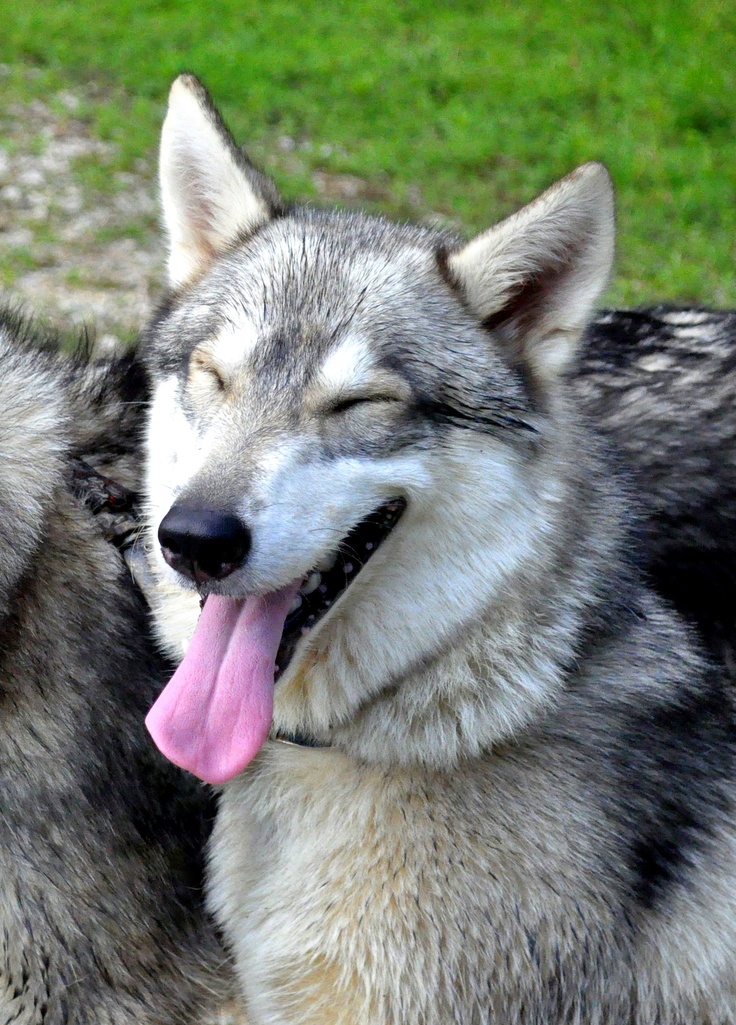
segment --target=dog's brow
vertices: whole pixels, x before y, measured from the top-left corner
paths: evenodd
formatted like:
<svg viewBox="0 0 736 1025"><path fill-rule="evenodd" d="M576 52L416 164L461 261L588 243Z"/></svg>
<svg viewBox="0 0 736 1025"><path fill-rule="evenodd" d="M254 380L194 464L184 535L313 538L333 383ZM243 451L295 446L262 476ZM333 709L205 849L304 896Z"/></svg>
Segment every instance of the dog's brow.
<svg viewBox="0 0 736 1025"><path fill-rule="evenodd" d="M239 366L247 356L253 352L259 340L259 335L256 327L247 321L236 325L227 324L204 346L224 369L230 369Z"/></svg>
<svg viewBox="0 0 736 1025"><path fill-rule="evenodd" d="M349 336L328 354L320 370L320 379L324 385L336 391L359 384L365 381L375 367L375 361L373 355L365 342L356 336Z"/></svg>

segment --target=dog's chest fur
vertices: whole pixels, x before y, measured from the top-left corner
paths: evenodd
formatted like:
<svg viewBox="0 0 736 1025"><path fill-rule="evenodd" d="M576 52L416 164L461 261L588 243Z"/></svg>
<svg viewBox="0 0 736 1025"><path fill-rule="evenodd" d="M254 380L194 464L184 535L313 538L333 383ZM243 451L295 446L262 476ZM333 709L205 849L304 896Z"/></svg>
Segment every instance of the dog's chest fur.
<svg viewBox="0 0 736 1025"><path fill-rule="evenodd" d="M715 940L716 923L699 920L697 941L676 940L658 921L626 903L627 880L611 876L610 865L620 854L615 830L591 798L591 784L571 754L555 743L549 748L509 749L450 774L374 769L351 761L337 751L269 745L250 769L224 789L211 860L210 904L228 931L255 1023L312 1023L323 1025L474 1022L510 1024L535 1020L551 1025L655 1020L636 1010L635 977L662 977L659 950L666 934L672 963L697 962L700 942ZM651 990L646 999L653 1015L671 996ZM682 997L683 1019L667 1017L668 1024L688 1021L696 1006ZM693 917L681 901L681 925ZM407 987L407 977L424 981Z"/></svg>
<svg viewBox="0 0 736 1025"><path fill-rule="evenodd" d="M728 953L733 945L734 898L724 889L716 902L702 892L707 861L736 868L736 847L732 833L718 826L698 857L705 872L669 887L662 901L648 904L636 896L636 873L627 874L627 839L607 806L616 779L591 751L604 744L592 737L588 752L569 744L560 725L572 711L563 709L535 740L508 746L444 773L369 767L333 749L315 749L270 743L246 772L224 788L211 850L210 902L235 953L253 1025L312 1023L316 1025L445 1025L452 1022L515 1025L542 1022L546 1025L610 1025L614 1022L723 1025L734 1020L733 972Z"/></svg>

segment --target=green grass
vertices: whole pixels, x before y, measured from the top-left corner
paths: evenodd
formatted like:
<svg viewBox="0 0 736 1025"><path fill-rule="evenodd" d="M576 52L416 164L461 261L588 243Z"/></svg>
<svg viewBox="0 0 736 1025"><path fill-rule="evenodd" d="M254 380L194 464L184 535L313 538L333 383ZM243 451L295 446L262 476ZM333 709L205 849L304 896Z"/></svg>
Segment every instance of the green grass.
<svg viewBox="0 0 736 1025"><path fill-rule="evenodd" d="M322 0L225 0L208 3L185 0L44 0L44 4L5 0L0 45L0 61L40 69L33 83L13 71L1 84L8 97L93 80L105 87L85 112L99 135L119 145L118 169L154 154L169 81L181 70L192 70L206 82L239 139L271 169L285 193L292 198L314 196L313 171L355 175L367 180L372 204L399 218L437 212L474 231L500 218L580 162L600 158L611 168L619 198L619 261L610 301L637 303L664 298L736 305L736 117L733 98L736 93L736 8L730 0L652 0L648 4L573 0L510 4L463 0L380 0L326 3ZM276 143L285 134L297 141L296 151L285 155ZM86 170L100 188L111 174Z"/></svg>
<svg viewBox="0 0 736 1025"><path fill-rule="evenodd" d="M7 250L0 265L0 287L10 289L22 273L35 270L48 265L47 259L43 256L26 247L15 247Z"/></svg>

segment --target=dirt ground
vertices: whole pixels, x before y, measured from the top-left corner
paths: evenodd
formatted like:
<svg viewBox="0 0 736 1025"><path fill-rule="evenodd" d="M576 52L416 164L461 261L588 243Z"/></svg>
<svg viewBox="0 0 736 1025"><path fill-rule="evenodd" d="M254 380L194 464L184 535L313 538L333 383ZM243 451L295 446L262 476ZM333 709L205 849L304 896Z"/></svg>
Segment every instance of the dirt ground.
<svg viewBox="0 0 736 1025"><path fill-rule="evenodd" d="M91 137L84 121L74 115L81 105L80 96L67 92L57 94L49 104L37 101L2 109L0 169L0 297L67 330L89 327L103 348L131 338L145 321L161 283L163 249L157 228L157 202L153 168L143 159L134 173L112 172L104 190L86 186L78 168L81 161L94 162L104 169L114 153L111 146Z"/></svg>

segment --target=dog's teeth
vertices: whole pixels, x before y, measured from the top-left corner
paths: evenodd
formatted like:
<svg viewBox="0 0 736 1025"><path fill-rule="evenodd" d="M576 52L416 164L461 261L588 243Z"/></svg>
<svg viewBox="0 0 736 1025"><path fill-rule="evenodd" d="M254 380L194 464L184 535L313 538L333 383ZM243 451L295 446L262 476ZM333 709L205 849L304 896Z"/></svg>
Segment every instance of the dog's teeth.
<svg viewBox="0 0 736 1025"><path fill-rule="evenodd" d="M300 589L300 593L305 596L313 592L321 583L321 576L319 572L310 572L307 577L304 583Z"/></svg>
<svg viewBox="0 0 736 1025"><path fill-rule="evenodd" d="M302 603L302 597L298 592L297 594L289 607L288 614L295 612L301 607Z"/></svg>
<svg viewBox="0 0 736 1025"><path fill-rule="evenodd" d="M334 567L337 560L337 552L333 552L323 557L323 558L316 566L317 571L324 573L329 572Z"/></svg>

